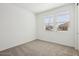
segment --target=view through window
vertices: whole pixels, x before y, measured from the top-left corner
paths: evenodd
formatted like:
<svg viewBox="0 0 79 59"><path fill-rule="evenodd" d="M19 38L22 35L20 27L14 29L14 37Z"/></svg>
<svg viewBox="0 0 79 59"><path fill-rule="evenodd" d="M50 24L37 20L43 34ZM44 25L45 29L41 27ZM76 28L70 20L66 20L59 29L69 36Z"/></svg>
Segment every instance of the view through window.
<svg viewBox="0 0 79 59"><path fill-rule="evenodd" d="M56 27L56 31L67 31L69 26L70 20L70 14L68 12L65 12L61 13L57 14L59 15L55 15L55 20L54 17L49 15L50 16L45 16L44 18L45 30L46 30L50 31L54 29L55 25Z"/></svg>

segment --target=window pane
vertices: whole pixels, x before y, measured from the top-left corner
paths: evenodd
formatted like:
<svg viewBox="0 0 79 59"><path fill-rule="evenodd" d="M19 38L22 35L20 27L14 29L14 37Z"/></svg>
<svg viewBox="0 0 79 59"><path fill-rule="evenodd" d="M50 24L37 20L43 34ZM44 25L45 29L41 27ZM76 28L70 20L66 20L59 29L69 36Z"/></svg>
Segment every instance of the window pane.
<svg viewBox="0 0 79 59"><path fill-rule="evenodd" d="M57 21L55 22L65 23L63 22L68 22L69 21L69 17L71 16L68 15L62 15L57 17Z"/></svg>
<svg viewBox="0 0 79 59"><path fill-rule="evenodd" d="M53 16L45 16L44 18L45 30L49 30L49 31L53 29Z"/></svg>
<svg viewBox="0 0 79 59"><path fill-rule="evenodd" d="M60 31L67 31L69 26L70 16L69 14L64 14L66 15L62 15L58 16L56 21L57 23L57 30Z"/></svg>
<svg viewBox="0 0 79 59"><path fill-rule="evenodd" d="M44 17L44 23L53 23L53 17L51 16L48 16Z"/></svg>
<svg viewBox="0 0 79 59"><path fill-rule="evenodd" d="M49 23L49 21L50 17L44 17L44 23Z"/></svg>

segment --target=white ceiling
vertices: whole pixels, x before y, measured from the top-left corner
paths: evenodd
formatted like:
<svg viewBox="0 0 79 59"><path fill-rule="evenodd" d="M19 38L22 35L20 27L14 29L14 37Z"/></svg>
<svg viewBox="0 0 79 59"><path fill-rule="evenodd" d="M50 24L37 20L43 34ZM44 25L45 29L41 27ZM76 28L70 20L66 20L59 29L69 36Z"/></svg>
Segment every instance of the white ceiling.
<svg viewBox="0 0 79 59"><path fill-rule="evenodd" d="M16 5L23 8L27 9L35 13L39 13L53 8L64 5L64 3L17 3L14 5Z"/></svg>

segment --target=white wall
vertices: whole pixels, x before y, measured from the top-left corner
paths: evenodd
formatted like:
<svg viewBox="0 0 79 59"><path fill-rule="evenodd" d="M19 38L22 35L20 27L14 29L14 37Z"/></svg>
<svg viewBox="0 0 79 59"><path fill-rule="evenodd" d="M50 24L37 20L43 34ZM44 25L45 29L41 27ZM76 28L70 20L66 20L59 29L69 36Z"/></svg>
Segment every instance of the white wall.
<svg viewBox="0 0 79 59"><path fill-rule="evenodd" d="M0 51L5 49L19 45L30 41L35 39L35 15L29 11L27 10L25 10L19 7L15 6L11 4L0 4Z"/></svg>
<svg viewBox="0 0 79 59"><path fill-rule="evenodd" d="M71 5L68 5L54 9L53 9L49 11L38 14L37 15L37 21L36 19L37 23L37 27L36 25L37 29L37 35L38 39L45 40L50 42L54 42L65 45L73 47L75 46L75 26L74 13L74 4L69 4ZM71 21L70 25L69 30L65 32L61 32L49 31L45 31L44 28L44 23L43 16L52 15L57 13L57 12L65 10L66 9L67 9L71 11Z"/></svg>

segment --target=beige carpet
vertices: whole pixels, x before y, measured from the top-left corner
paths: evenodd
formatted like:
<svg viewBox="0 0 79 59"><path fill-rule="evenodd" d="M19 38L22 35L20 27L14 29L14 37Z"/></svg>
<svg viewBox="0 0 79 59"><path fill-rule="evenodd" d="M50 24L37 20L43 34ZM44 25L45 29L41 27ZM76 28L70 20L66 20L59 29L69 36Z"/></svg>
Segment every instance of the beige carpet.
<svg viewBox="0 0 79 59"><path fill-rule="evenodd" d="M77 52L74 48L62 45L54 43L52 43L40 40L36 40L29 42L19 46L8 49L0 52L0 56L72 56L77 55Z"/></svg>

